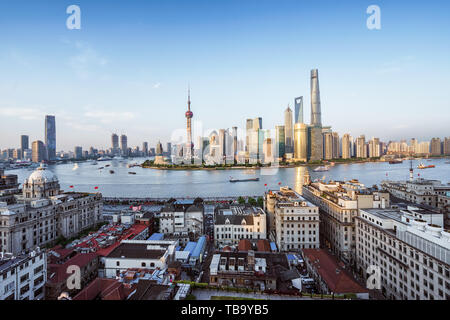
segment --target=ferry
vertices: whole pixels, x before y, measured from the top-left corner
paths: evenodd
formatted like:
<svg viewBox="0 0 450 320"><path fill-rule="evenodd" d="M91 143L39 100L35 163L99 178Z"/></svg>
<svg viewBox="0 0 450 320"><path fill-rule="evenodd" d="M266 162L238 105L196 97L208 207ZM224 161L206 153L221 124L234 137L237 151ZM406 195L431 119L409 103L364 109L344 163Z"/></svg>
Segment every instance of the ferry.
<svg viewBox="0 0 450 320"><path fill-rule="evenodd" d="M312 170L315 172L320 172L329 171L329 167L327 166L320 166Z"/></svg>
<svg viewBox="0 0 450 320"><path fill-rule="evenodd" d="M104 169L104 167L99 167L98 170Z"/></svg>
<svg viewBox="0 0 450 320"><path fill-rule="evenodd" d="M419 169L433 168L436 166L434 165L425 165L422 163L421 163L416 167Z"/></svg>
<svg viewBox="0 0 450 320"><path fill-rule="evenodd" d="M242 182L255 181L259 181L259 178L255 178L241 179L234 179L231 177L229 181L230 182Z"/></svg>

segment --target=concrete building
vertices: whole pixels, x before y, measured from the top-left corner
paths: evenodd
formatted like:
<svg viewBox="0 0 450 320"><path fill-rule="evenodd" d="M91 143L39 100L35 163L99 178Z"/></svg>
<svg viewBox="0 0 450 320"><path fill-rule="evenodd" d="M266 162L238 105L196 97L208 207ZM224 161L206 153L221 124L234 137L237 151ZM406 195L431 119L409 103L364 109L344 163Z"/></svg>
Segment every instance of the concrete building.
<svg viewBox="0 0 450 320"><path fill-rule="evenodd" d="M355 219L358 213L358 209L365 208L384 208L390 205L389 193L378 190L374 188L367 188L356 180L346 181L348 182L331 181L327 183L319 181L303 186L303 197L307 199L320 208L320 230L321 244L329 249L347 264L354 265L355 236Z"/></svg>
<svg viewBox="0 0 450 320"><path fill-rule="evenodd" d="M267 234L266 213L261 208L242 205L232 205L230 206L216 206L214 214L214 237L215 245L222 247L228 245L236 247L241 239L266 239Z"/></svg>
<svg viewBox="0 0 450 320"><path fill-rule="evenodd" d="M44 286L47 280L47 256L44 250L41 250L37 248L37 249L27 254L23 254L16 256L0 252L0 300L44 300Z"/></svg>
<svg viewBox="0 0 450 320"><path fill-rule="evenodd" d="M342 158L345 159L349 159L352 157L351 148L351 138L349 134L344 134L342 138L342 148L341 146L342 152Z"/></svg>
<svg viewBox="0 0 450 320"><path fill-rule="evenodd" d="M36 163L38 163L47 160L46 154L46 150L45 146L43 142L39 140L35 141L33 141L32 146L32 161Z"/></svg>
<svg viewBox="0 0 450 320"><path fill-rule="evenodd" d="M190 240L195 241L203 234L204 228L204 207L201 202L187 201L176 201L167 204L162 208L159 216L160 220L159 232L167 236L176 237L180 239L181 244L187 243Z"/></svg>
<svg viewBox="0 0 450 320"><path fill-rule="evenodd" d="M438 219L442 224L442 214L409 208L408 210L388 209L361 209L356 221L356 264L361 275L366 279L369 266L374 266L380 268L380 279L381 293L388 299L413 300L450 300L450 232L439 225Z"/></svg>
<svg viewBox="0 0 450 320"><path fill-rule="evenodd" d="M0 168L0 202L4 202L8 204L11 204L15 202L15 197L13 196L20 194L19 187L18 179L17 175L10 175L12 174L5 175L4 170Z"/></svg>
<svg viewBox="0 0 450 320"><path fill-rule="evenodd" d="M376 158L381 156L380 140L379 138L372 138L369 142L368 148L369 152L368 156L370 157L368 158Z"/></svg>
<svg viewBox="0 0 450 320"><path fill-rule="evenodd" d="M362 135L356 139L356 157L359 158L367 158L367 148L364 135Z"/></svg>
<svg viewBox="0 0 450 320"><path fill-rule="evenodd" d="M174 262L175 250L179 241L150 240L123 240L118 246L105 257L103 258L104 264L104 273L106 278L114 278L129 269L147 269L162 272L168 268L169 263Z"/></svg>
<svg viewBox="0 0 450 320"><path fill-rule="evenodd" d="M36 170L24 181L21 196L16 196L18 202L12 204L0 203L0 252L9 252L15 254L48 244L60 237L70 238L76 236L79 232L96 225L102 221L102 193L78 193L74 192L62 193L57 177L49 170L42 166Z"/></svg>
<svg viewBox="0 0 450 320"><path fill-rule="evenodd" d="M441 145L441 141L440 138L432 138L430 144L430 151L431 155L437 156L442 155Z"/></svg>
<svg viewBox="0 0 450 320"><path fill-rule="evenodd" d="M265 206L269 219L269 229L272 235L274 235L277 246L281 251L288 251L297 250L305 248L319 248L319 208L308 201L296 192L288 187L281 187L280 190L270 190L265 193Z"/></svg>

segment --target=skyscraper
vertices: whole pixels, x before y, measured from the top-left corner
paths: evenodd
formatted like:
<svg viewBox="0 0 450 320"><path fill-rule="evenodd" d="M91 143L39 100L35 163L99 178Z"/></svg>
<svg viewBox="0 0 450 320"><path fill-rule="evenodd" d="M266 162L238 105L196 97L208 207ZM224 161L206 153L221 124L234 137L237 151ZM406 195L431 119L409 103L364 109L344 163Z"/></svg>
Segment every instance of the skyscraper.
<svg viewBox="0 0 450 320"><path fill-rule="evenodd" d="M444 140L444 144L443 149L444 155L450 155L450 137L445 137Z"/></svg>
<svg viewBox="0 0 450 320"><path fill-rule="evenodd" d="M56 131L55 120L55 116L50 115L46 115L45 120L45 144L47 149L48 159L53 161L56 157Z"/></svg>
<svg viewBox="0 0 450 320"><path fill-rule="evenodd" d="M121 148L122 154L123 156L127 156L128 154L127 137L126 135L122 134L120 137Z"/></svg>
<svg viewBox="0 0 450 320"><path fill-rule="evenodd" d="M29 149L29 136L27 135L21 135L21 148L23 153L24 151L25 150Z"/></svg>
<svg viewBox="0 0 450 320"><path fill-rule="evenodd" d="M234 126L235 127L232 127L233 148L233 159L235 163L237 162L238 144L237 134L237 130L238 128Z"/></svg>
<svg viewBox="0 0 450 320"><path fill-rule="evenodd" d="M299 123L304 123L303 116L303 96L297 98L296 97L294 101L295 107L295 113L294 124Z"/></svg>
<svg viewBox="0 0 450 320"><path fill-rule="evenodd" d="M319 84L318 75L318 71L317 69L313 69L312 71L311 69L311 125L314 126L322 126L321 117L321 110L320 95Z"/></svg>
<svg viewBox="0 0 450 320"><path fill-rule="evenodd" d="M43 161L46 160L45 149L44 143L42 141L38 140L37 141L33 141L32 146L32 161L38 163Z"/></svg>
<svg viewBox="0 0 450 320"><path fill-rule="evenodd" d="M74 155L75 159L82 159L83 157L83 151L81 146L75 146L74 151Z"/></svg>
<svg viewBox="0 0 450 320"><path fill-rule="evenodd" d="M277 152L279 158L283 158L285 154L285 128L283 125L279 125L275 127L275 136L276 134L275 141L276 148L275 152Z"/></svg>
<svg viewBox="0 0 450 320"><path fill-rule="evenodd" d="M294 126L294 159L297 161L301 161L306 162L307 160L307 156L308 128L306 124L302 123L296 123Z"/></svg>
<svg viewBox="0 0 450 320"><path fill-rule="evenodd" d="M142 150L143 154L143 156L148 157L149 153L148 155L148 142L143 142Z"/></svg>
<svg viewBox="0 0 450 320"><path fill-rule="evenodd" d="M431 155L440 155L442 154L441 149L441 142L440 138L432 138L431 141L430 145L430 149Z"/></svg>
<svg viewBox="0 0 450 320"><path fill-rule="evenodd" d="M342 145L341 150L342 148L342 157L343 159L347 159L351 158L351 138L349 134L344 134L342 138Z"/></svg>
<svg viewBox="0 0 450 320"><path fill-rule="evenodd" d="M119 153L119 138L117 134L113 133L111 137L112 149L112 154L115 155Z"/></svg>
<svg viewBox="0 0 450 320"><path fill-rule="evenodd" d="M331 160L333 157L333 149L332 132L325 132L324 134L323 132L324 148L324 159L329 160Z"/></svg>
<svg viewBox="0 0 450 320"><path fill-rule="evenodd" d="M367 158L367 149L365 141L365 137L366 136L362 135L356 139L356 157L359 158Z"/></svg>
<svg viewBox="0 0 450 320"><path fill-rule="evenodd" d="M292 111L288 104L288 106L284 113L285 131L285 152L288 153L293 153L293 118Z"/></svg>
<svg viewBox="0 0 450 320"><path fill-rule="evenodd" d="M190 108L191 101L190 100L190 87L188 90L188 109L185 114L186 120L187 118L187 135L186 152L185 157L190 160L192 159L193 151L192 135L191 120L193 116L193 113Z"/></svg>
<svg viewBox="0 0 450 320"><path fill-rule="evenodd" d="M340 158L340 145L339 140L340 142L339 135L337 132L332 132L332 157L333 159L337 159Z"/></svg>
<svg viewBox="0 0 450 320"><path fill-rule="evenodd" d="M246 122L246 139L245 150L246 152L250 152L250 146L251 132L253 128L253 119L247 119Z"/></svg>
<svg viewBox="0 0 450 320"><path fill-rule="evenodd" d="M162 156L163 154L163 150L162 145L160 141L158 141L158 143L156 145L156 156Z"/></svg>

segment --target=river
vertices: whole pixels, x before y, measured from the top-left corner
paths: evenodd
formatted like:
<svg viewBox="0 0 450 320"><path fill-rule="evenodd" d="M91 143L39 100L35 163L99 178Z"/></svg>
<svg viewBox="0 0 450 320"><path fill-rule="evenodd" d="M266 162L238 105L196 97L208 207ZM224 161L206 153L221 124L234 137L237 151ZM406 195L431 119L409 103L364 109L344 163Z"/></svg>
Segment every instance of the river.
<svg viewBox="0 0 450 320"><path fill-rule="evenodd" d="M91 161L78 163L78 168L74 169L74 163L52 165L48 167L58 178L62 189L67 191L100 192L105 196L110 197L208 197L251 195L262 195L267 188L274 189L279 188L279 183L289 186L300 192L306 167L264 169L260 170L251 169L227 170L191 170L187 171L173 170L160 170L137 167L127 168L128 163L141 163L146 159L138 159L103 161L93 165ZM356 179L368 186L378 184L386 178L394 180L405 180L409 178L409 160L399 164L390 164L386 162L376 162L345 164L337 164L325 172L313 172L313 167L308 167L311 179L342 180ZM424 165L433 164L437 167L423 170L416 169L419 161L413 161L414 175L430 179L437 179L445 183L450 182L450 164L445 163L450 159L433 159L429 161L424 161ZM20 184L31 174L32 169L23 168L5 171L9 174L17 174ZM260 177L260 181L229 183L230 176L238 179ZM137 173L134 175L128 174L129 170ZM114 174L109 173L110 169L114 170ZM98 167L105 167L101 171Z"/></svg>

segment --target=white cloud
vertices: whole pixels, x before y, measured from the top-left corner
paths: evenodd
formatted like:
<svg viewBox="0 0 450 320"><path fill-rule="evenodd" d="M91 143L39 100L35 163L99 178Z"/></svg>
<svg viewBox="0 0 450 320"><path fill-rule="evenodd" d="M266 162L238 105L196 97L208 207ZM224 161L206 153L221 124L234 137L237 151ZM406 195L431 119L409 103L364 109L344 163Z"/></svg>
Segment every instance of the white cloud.
<svg viewBox="0 0 450 320"><path fill-rule="evenodd" d="M158 89L161 85L161 83L157 82L159 83L154 84L153 87L154 89Z"/></svg>
<svg viewBox="0 0 450 320"><path fill-rule="evenodd" d="M99 110L95 111L89 111L84 113L84 116L88 118L94 119L99 121L102 123L110 123L114 121L129 120L135 118L135 114L131 112L124 112L104 111Z"/></svg>
<svg viewBox="0 0 450 320"><path fill-rule="evenodd" d="M102 68L107 65L109 61L105 57L101 56L98 52L88 45L84 43L80 42L76 42L75 44L69 43L73 46L78 50L77 54L69 58L69 64L76 74L82 79L86 79L90 77L100 68Z"/></svg>
<svg viewBox="0 0 450 320"><path fill-rule="evenodd" d="M10 107L0 107L0 115L2 116L13 117L18 118L22 120L30 120L41 119L45 116L44 112L38 109L34 108L30 108Z"/></svg>

